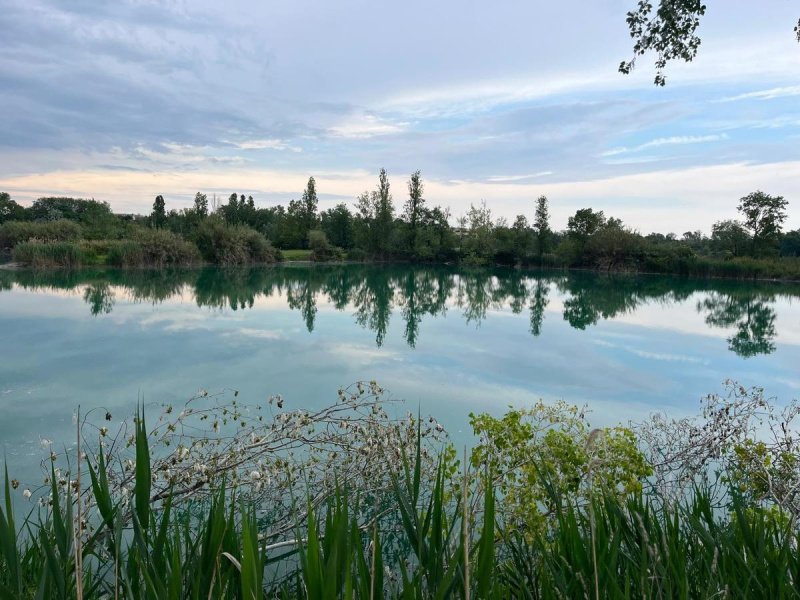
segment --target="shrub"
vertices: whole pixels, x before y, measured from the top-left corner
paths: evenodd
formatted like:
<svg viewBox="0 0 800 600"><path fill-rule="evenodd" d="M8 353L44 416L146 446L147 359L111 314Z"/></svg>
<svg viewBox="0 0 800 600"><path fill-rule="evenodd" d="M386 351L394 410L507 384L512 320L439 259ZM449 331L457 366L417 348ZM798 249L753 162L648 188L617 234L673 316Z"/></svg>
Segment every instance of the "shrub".
<svg viewBox="0 0 800 600"><path fill-rule="evenodd" d="M75 223L64 219L47 222L32 222L10 221L0 226L0 249L12 249L20 243L28 241L53 242L75 241L81 237L81 227Z"/></svg>
<svg viewBox="0 0 800 600"><path fill-rule="evenodd" d="M366 261L367 257L366 253L363 249L357 248L351 248L347 253L347 259L351 261L361 262Z"/></svg>
<svg viewBox="0 0 800 600"><path fill-rule="evenodd" d="M317 262L325 262L333 260L340 260L342 256L341 250L330 244L326 235L322 230L311 230L309 234L308 238L311 251L310 260Z"/></svg>
<svg viewBox="0 0 800 600"><path fill-rule="evenodd" d="M16 245L13 251L13 260L35 268L66 267L71 268L78 267L85 262L83 253L77 244L72 242L52 242L26 241Z"/></svg>
<svg viewBox="0 0 800 600"><path fill-rule="evenodd" d="M195 235L195 241L203 259L216 264L225 265L232 265L256 263L270 263L280 260L280 255L263 235L250 227L237 225L237 226L228 225L218 219L208 218L198 229Z"/></svg>
<svg viewBox="0 0 800 600"><path fill-rule="evenodd" d="M171 232L162 230L143 229L137 233L133 239L117 242L110 245L108 251L108 262L112 265L122 267L150 266L155 267L189 265L199 262L200 256L196 247L190 242Z"/></svg>

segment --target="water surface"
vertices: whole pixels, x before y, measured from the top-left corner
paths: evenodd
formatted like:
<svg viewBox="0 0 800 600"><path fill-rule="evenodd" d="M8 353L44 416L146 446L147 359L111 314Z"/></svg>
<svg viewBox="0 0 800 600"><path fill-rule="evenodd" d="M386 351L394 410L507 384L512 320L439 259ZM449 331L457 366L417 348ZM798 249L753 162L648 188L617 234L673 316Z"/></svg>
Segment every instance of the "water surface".
<svg viewBox="0 0 800 600"><path fill-rule="evenodd" d="M39 438L61 441L72 439L74 407L106 406L112 413L130 414L137 401L179 402L199 390L237 389L246 401L255 402L281 392L289 407L310 408L334 401L337 388L360 379L375 379L412 409L436 415L458 439L466 439L468 413L530 403L539 398L589 404L596 425L640 418L655 409L677 414L695 413L702 395L721 390L724 379L733 378L746 385L759 385L782 400L796 396L800 381L800 285L689 280L665 277L613 277L581 273L369 266L283 266L229 270L213 268L170 272L95 270L65 272L0 271L0 437L12 467L40 457Z"/></svg>

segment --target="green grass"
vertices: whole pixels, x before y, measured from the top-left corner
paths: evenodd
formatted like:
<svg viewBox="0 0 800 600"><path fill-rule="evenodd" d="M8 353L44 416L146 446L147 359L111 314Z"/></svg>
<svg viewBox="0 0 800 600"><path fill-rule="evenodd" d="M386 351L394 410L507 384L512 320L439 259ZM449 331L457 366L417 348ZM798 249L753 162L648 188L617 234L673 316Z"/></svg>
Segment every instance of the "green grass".
<svg viewBox="0 0 800 600"><path fill-rule="evenodd" d="M308 249L290 249L286 250L282 250L282 254L285 261L310 261L311 259L312 250Z"/></svg>

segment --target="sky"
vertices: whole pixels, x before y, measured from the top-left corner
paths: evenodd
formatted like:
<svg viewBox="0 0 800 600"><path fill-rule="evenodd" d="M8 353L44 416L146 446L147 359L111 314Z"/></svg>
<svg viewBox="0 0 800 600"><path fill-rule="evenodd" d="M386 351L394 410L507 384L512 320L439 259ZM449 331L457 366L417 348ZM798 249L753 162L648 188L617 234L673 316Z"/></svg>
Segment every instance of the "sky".
<svg viewBox="0 0 800 600"><path fill-rule="evenodd" d="M642 232L709 231L713 221L735 217L738 198L758 189L789 199L788 229L800 227L800 47L791 31L800 14L799 0L710 0L699 33L703 42L692 64L670 64L665 89L653 86L653 56L641 57L632 76L618 74L617 66L632 55L625 17L636 0L577 1L371 0L164 1L0 0L0 188L24 205L46 194L91 197L109 202L115 211L149 213L155 195L164 194L169 209L189 206L196 191L226 197L233 191L254 196L258 206L269 206L299 197L309 176L316 177L321 209L354 201L359 192L376 187L379 168L388 170L396 206L405 201L409 173L421 169L428 204L449 207L454 218L483 200L496 217L533 216L535 199L544 193L550 201L553 227L560 230L574 211L590 205Z"/></svg>

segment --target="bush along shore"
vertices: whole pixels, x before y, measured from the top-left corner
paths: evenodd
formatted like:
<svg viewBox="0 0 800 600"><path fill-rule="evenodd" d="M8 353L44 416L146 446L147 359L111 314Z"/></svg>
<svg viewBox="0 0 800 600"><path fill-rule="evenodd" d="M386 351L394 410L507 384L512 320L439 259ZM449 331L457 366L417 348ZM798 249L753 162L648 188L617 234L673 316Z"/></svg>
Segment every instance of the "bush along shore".
<svg viewBox="0 0 800 600"><path fill-rule="evenodd" d="M60 197L39 198L29 208L17 204L8 194L0 193L0 253L11 253L15 261L36 266L75 266L79 264L159 267L203 262L226 265L274 262L281 259L283 250L290 259L322 262L343 260L545 267L676 274L703 277L800 280L800 230L783 231L788 215L788 200L759 191L748 194L731 207L731 218L715 222L709 235L694 229L681 234L641 233L600 210L584 207L568 218L565 229L557 230L551 223L549 200L543 196L531 201L529 213L517 215L513 221L495 217L486 203L471 207L463 216L453 216L448 208L432 206L426 198L420 172L413 173L407 183L407 197L400 208L394 202L387 173L381 169L375 189L361 193L351 207L344 203L319 211L316 183L312 176L300 199L283 206L258 207L253 197L234 193L224 201L198 192L191 207L169 210L164 196L156 196L150 215L114 214L106 202Z"/></svg>
<svg viewBox="0 0 800 600"><path fill-rule="evenodd" d="M457 452L436 419L407 414L372 381L340 390L334 403L317 411L299 410L278 395L259 405L245 405L235 392L217 395L203 392L183 406L141 407L132 420L119 422L104 409L78 416L76 442L61 452L52 444L38 488L5 474L5 500L0 511L0 595L5 598L657 598L791 598L800 594L797 517L800 513L795 403L781 409L757 390L729 383L726 393L705 398L701 418L672 420L658 414L642 423L592 429L585 409L561 403L509 410L504 416L471 415L476 442L470 451Z"/></svg>

